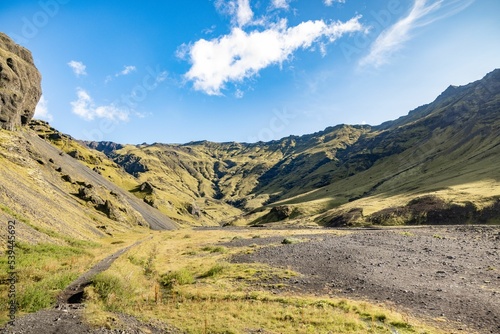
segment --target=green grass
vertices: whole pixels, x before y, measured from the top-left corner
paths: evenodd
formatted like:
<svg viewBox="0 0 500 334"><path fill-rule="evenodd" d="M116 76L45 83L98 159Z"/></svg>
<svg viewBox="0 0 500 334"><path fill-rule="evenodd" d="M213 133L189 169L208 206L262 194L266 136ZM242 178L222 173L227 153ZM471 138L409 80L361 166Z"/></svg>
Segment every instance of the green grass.
<svg viewBox="0 0 500 334"><path fill-rule="evenodd" d="M165 274L160 277L160 282L163 286L167 288L171 288L176 285L180 285L193 284L195 281L193 274L188 270L185 268L179 270L170 272Z"/></svg>
<svg viewBox="0 0 500 334"><path fill-rule="evenodd" d="M206 278L213 277L217 276L221 274L226 270L227 266L223 264L216 264L213 266L207 271L200 276L200 278Z"/></svg>
<svg viewBox="0 0 500 334"><path fill-rule="evenodd" d="M94 286L95 290L103 301L107 300L111 294L119 295L123 295L126 290L125 284L123 284L121 280L117 277L106 273L101 273L97 275L92 279L92 286Z"/></svg>
<svg viewBox="0 0 500 334"><path fill-rule="evenodd" d="M286 237L288 238L283 239L281 243L285 245L288 244L293 244L302 242L302 240L298 238L290 237Z"/></svg>
<svg viewBox="0 0 500 334"><path fill-rule="evenodd" d="M22 222L27 224L29 223L29 219L19 214L8 207L7 206L0 203L0 210L1 210L14 218Z"/></svg>
<svg viewBox="0 0 500 334"><path fill-rule="evenodd" d="M227 248L222 246L206 246L201 249L201 250L206 252L215 253L225 253L227 252Z"/></svg>
<svg viewBox="0 0 500 334"><path fill-rule="evenodd" d="M69 246L62 246L54 244L43 243L32 245L22 242L17 242L16 247L17 252L18 256L18 265L23 266L25 263L26 265L33 264L37 264L41 262L47 258L61 260L73 256L79 256L87 253L85 250L81 248Z"/></svg>
<svg viewBox="0 0 500 334"><path fill-rule="evenodd" d="M131 290L124 278L106 272L97 274L92 280L92 283L90 287L85 288L85 294L87 299L96 299L101 303L106 311L119 312L125 310L134 305L133 290Z"/></svg>
<svg viewBox="0 0 500 334"><path fill-rule="evenodd" d="M42 279L42 280L33 284L25 286L25 285L20 286L20 289L16 300L19 310L28 313L33 312L50 307L54 303L56 295L78 277L78 273L71 273L67 272Z"/></svg>
<svg viewBox="0 0 500 334"><path fill-rule="evenodd" d="M18 280L16 284L16 302L19 313L35 312L53 305L58 294L75 279L79 276L92 260L94 256L82 247L92 247L96 245L86 242L78 243L81 247L76 247L43 243L33 245L18 241L15 248L16 268ZM7 311L6 307L8 298L6 288L0 292L0 326L7 321ZM7 280L8 265L6 256L1 256L0 261L0 280Z"/></svg>
<svg viewBox="0 0 500 334"><path fill-rule="evenodd" d="M130 250L128 254L119 258L111 267L97 289L96 283L85 290L87 298L86 319L96 325L114 326L107 319L113 315L106 312L118 310L145 320L157 319L173 325L187 333L243 333L253 330L263 329L268 333L360 333L364 334L383 333L392 334L396 328L399 334L422 333L443 333L439 330L427 331L427 327L414 320L383 307L363 302L320 296L273 293L264 290L268 281L300 275L292 271L260 264L230 263L227 258L236 253L245 252L248 247L229 247L225 253L206 251L190 254L189 250L199 250L206 247L207 243L214 244L222 240L231 240L236 235L244 239L251 239L254 234L250 231L239 232L222 230L206 231L192 231L189 238L184 238L185 231L180 230L155 234L152 240L145 241L139 248ZM152 265L163 274L154 278L144 274L143 265L153 249L157 255L152 261ZM258 230L262 238L273 236L280 232L269 230ZM287 236L302 235L312 231L287 231Z"/></svg>

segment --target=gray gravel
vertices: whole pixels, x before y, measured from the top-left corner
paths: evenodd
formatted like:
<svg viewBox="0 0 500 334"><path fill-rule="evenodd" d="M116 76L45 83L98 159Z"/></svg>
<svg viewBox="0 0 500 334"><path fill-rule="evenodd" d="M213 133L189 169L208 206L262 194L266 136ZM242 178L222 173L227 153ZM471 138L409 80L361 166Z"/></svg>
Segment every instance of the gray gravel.
<svg viewBox="0 0 500 334"><path fill-rule="evenodd" d="M326 234L308 235L305 242L276 246L277 238L259 239L259 245L268 242L274 246L257 249L254 253L235 256L232 262L255 262L266 263L277 267L292 268L303 276L282 281L286 286L281 290L298 291L322 295L370 300L394 305L418 317L427 319L445 318L450 326L461 332L500 333L500 227L474 226L447 226L408 230L358 230L349 235L335 236ZM252 245L257 240L234 240L236 246Z"/></svg>

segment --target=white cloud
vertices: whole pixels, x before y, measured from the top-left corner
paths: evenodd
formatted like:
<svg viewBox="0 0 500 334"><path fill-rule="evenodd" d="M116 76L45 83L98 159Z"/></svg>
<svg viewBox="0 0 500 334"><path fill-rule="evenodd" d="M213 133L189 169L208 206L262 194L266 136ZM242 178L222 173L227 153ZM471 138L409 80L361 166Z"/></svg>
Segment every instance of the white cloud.
<svg viewBox="0 0 500 334"><path fill-rule="evenodd" d="M334 41L346 33L360 31L364 29L359 20L359 16L345 22L337 22L327 23L321 20L303 22L296 26L287 27L287 23L284 19L262 31L245 32L239 27L234 27L230 34L211 40L200 39L183 52L189 59L192 64L191 69L185 74L185 78L194 82L194 88L210 95L221 95L221 90L227 82L239 82L247 78L257 75L259 71L273 64L280 64L291 57L294 52L300 48L305 49L311 48L316 43L326 43ZM319 48L324 50L324 46Z"/></svg>
<svg viewBox="0 0 500 334"><path fill-rule="evenodd" d="M114 74L114 77L124 76L136 71L136 67L131 65L127 66L124 66L124 68L123 70L119 72ZM107 84L113 80L113 76L112 75L108 75L108 77L107 75L104 82Z"/></svg>
<svg viewBox="0 0 500 334"><path fill-rule="evenodd" d="M345 3L345 0L325 0L323 1L326 6L331 6L334 5L332 4L336 2L339 3Z"/></svg>
<svg viewBox="0 0 500 334"><path fill-rule="evenodd" d="M75 75L78 77L82 75L87 75L86 71L86 67L82 62L71 60L73 61L68 62L68 64L72 69Z"/></svg>
<svg viewBox="0 0 500 334"><path fill-rule="evenodd" d="M274 8L287 9L289 8L289 4L290 0L272 0L272 5Z"/></svg>
<svg viewBox="0 0 500 334"><path fill-rule="evenodd" d="M254 14L250 6L250 0L217 0L215 3L216 8L221 12L228 15L232 16L233 24L242 27L252 22L253 16Z"/></svg>
<svg viewBox="0 0 500 334"><path fill-rule="evenodd" d="M118 107L114 104L112 104L101 106L96 106L93 100L86 90L79 88L77 90L77 94L78 100L71 102L72 108L72 112L84 119L89 121L98 118L104 118L115 121L128 121L129 117L129 113L128 111Z"/></svg>
<svg viewBox="0 0 500 334"><path fill-rule="evenodd" d="M392 55L403 47L404 43L412 39L411 32L416 29L430 24L438 20L455 14L461 11L470 5L475 0L415 0L412 8L407 16L401 19L380 34L371 46L370 53L359 62L361 66L372 65L370 66L378 67L387 63Z"/></svg>
<svg viewBox="0 0 500 334"><path fill-rule="evenodd" d="M234 94L235 98L240 99L244 97L244 92L239 89L237 89Z"/></svg>
<svg viewBox="0 0 500 334"><path fill-rule="evenodd" d="M169 75L167 71L162 71L158 73L155 78L155 83L156 85L163 82L167 79L168 79Z"/></svg>
<svg viewBox="0 0 500 334"><path fill-rule="evenodd" d="M243 26L251 22L253 17L253 12L250 7L249 0L238 0L238 4L237 17L239 26Z"/></svg>
<svg viewBox="0 0 500 334"><path fill-rule="evenodd" d="M131 73L132 72L136 71L136 67L134 66L124 66L124 69L120 72L115 75L116 76L127 75Z"/></svg>
<svg viewBox="0 0 500 334"><path fill-rule="evenodd" d="M49 122L53 120L53 116L49 113L48 108L48 102L43 95L42 95L36 107L34 116L35 118L44 120L49 121Z"/></svg>

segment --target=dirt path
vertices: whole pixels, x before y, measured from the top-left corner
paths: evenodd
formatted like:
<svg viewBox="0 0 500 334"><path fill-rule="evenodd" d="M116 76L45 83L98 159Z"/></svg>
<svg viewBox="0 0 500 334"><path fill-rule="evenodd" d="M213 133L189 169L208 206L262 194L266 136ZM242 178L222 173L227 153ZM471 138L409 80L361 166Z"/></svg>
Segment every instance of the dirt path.
<svg viewBox="0 0 500 334"><path fill-rule="evenodd" d="M135 243L116 252L102 260L94 266L89 270L83 274L70 284L58 297L58 304L81 304L83 296L84 288L90 284L92 277L108 269L115 260L120 256L130 249L137 246L146 240L142 240ZM151 237L147 238L151 240Z"/></svg>
<svg viewBox="0 0 500 334"><path fill-rule="evenodd" d="M129 333L133 334L146 333L180 333L180 332L163 324L157 323L142 323L135 318L127 315L116 314L114 320L123 325L117 325L118 329L112 330L104 328L92 328L83 321L83 314L84 305L82 304L84 288L90 284L95 275L108 269L115 260L130 249L137 246L146 240L137 241L137 242L116 252L102 260L70 284L58 297L58 302L55 308L44 310L24 316L15 320L15 327L9 326L0 330L0 333L21 334L40 334L69 333L73 334L86 333Z"/></svg>
<svg viewBox="0 0 500 334"><path fill-rule="evenodd" d="M259 262L281 267L290 267L304 275L283 282L287 287L275 292L294 291L382 302L425 319L454 328L456 333L500 333L500 227L461 226L457 227L439 227L408 230L383 230L355 231L351 234L342 236L323 234L302 237L305 242L281 246L279 238L239 240L232 243L241 247L243 243L276 244L280 246L261 248L251 254L241 254L232 259L236 262Z"/></svg>

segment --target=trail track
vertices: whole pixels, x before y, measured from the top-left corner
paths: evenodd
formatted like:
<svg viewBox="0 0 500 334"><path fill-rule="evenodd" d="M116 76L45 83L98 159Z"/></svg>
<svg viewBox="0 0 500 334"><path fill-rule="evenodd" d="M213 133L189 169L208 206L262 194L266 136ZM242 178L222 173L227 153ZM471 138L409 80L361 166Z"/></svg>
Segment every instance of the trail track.
<svg viewBox="0 0 500 334"><path fill-rule="evenodd" d="M158 333L181 333L163 324L157 323L142 323L133 317L116 313L116 319L118 329L96 328L91 327L83 321L82 313L85 306L82 304L84 288L90 284L94 276L108 269L115 260L130 249L139 245L147 239L143 239L127 247L123 248L102 260L70 284L58 297L58 304L52 309L44 310L16 319L15 326L7 326L6 328L0 329L0 333L21 334L50 334L59 333L63 334L98 333L125 333L129 334L150 333L154 334Z"/></svg>

